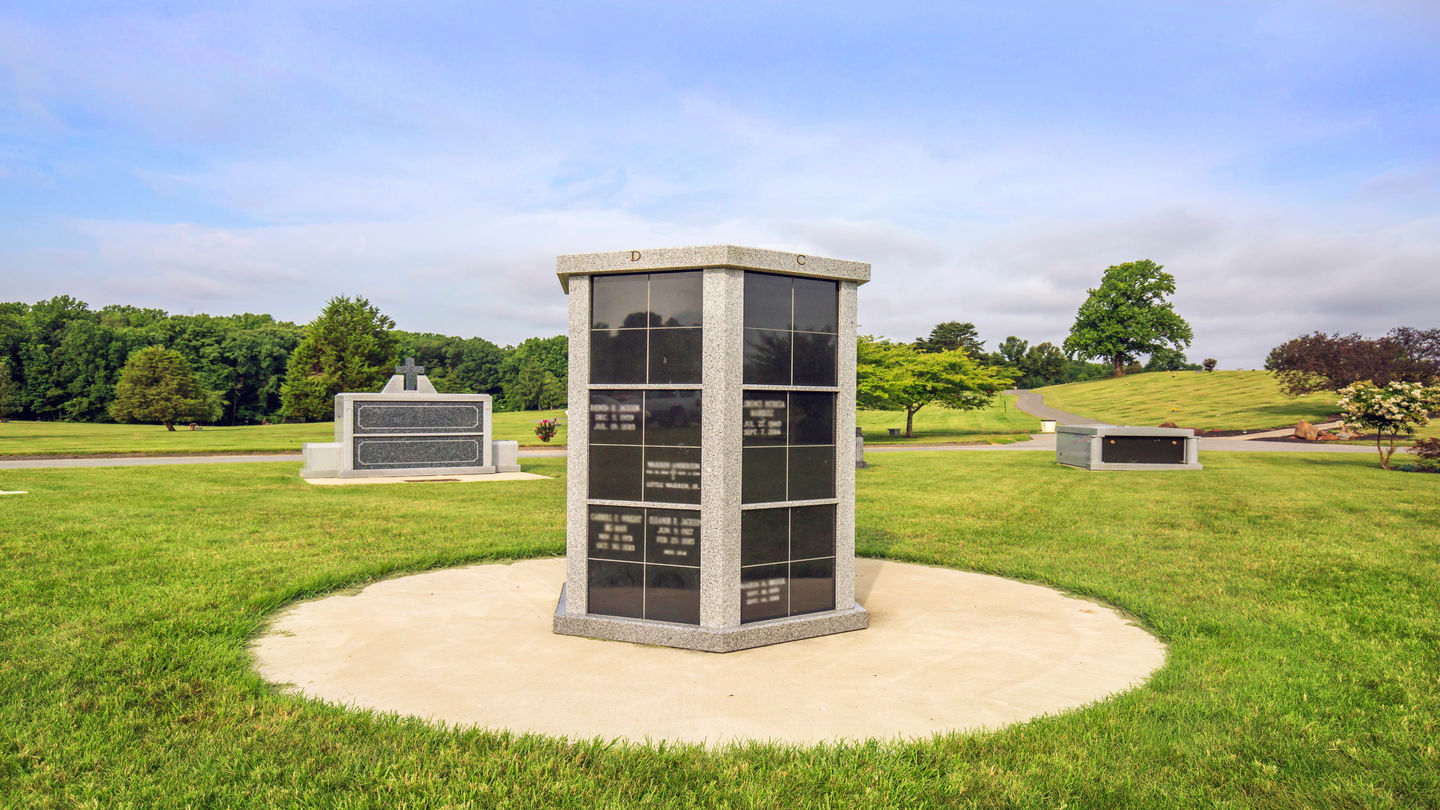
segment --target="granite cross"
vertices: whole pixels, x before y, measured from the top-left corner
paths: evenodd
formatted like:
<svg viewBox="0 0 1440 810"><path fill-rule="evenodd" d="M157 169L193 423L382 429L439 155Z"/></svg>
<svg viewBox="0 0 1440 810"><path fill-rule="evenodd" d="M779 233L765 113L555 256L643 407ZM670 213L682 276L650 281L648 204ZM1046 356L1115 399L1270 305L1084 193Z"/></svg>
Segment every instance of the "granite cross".
<svg viewBox="0 0 1440 810"><path fill-rule="evenodd" d="M405 365L395 367L395 373L404 375L404 390L411 391L418 390L417 385L417 376L425 373L426 369L422 366L416 366L413 357L405 358Z"/></svg>

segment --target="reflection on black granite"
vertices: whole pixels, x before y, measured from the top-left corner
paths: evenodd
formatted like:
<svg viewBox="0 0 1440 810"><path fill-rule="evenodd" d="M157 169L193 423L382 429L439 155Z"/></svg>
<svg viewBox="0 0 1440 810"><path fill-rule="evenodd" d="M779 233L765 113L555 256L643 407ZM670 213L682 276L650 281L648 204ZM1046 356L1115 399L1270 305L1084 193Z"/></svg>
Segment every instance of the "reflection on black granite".
<svg viewBox="0 0 1440 810"><path fill-rule="evenodd" d="M788 564L782 563L741 569L741 623L784 617L789 614Z"/></svg>
<svg viewBox="0 0 1440 810"><path fill-rule="evenodd" d="M623 330L601 331L591 331L590 379L591 383L642 384L646 381L646 330Z"/></svg>
<svg viewBox="0 0 1440 810"><path fill-rule="evenodd" d="M647 509L645 523L645 553L647 562L679 565L700 566L700 511L691 510Z"/></svg>
<svg viewBox="0 0 1440 810"><path fill-rule="evenodd" d="M700 504L701 492L701 450L697 448L657 447L646 447L644 462L644 501Z"/></svg>
<svg viewBox="0 0 1440 810"><path fill-rule="evenodd" d="M588 526L589 557L638 562L643 560L645 555L644 534L644 509L636 508L591 505L589 509Z"/></svg>
<svg viewBox="0 0 1440 810"><path fill-rule="evenodd" d="M642 392L633 390L591 390L590 395L590 430L589 439L592 444L640 444L642 440L643 397Z"/></svg>
<svg viewBox="0 0 1440 810"><path fill-rule="evenodd" d="M803 278L795 278L794 283L794 330L799 331L828 332L833 333L837 331L838 315L838 282Z"/></svg>
<svg viewBox="0 0 1440 810"><path fill-rule="evenodd" d="M790 380L792 332L754 329L746 328L744 334L743 383L755 385L790 385Z"/></svg>
<svg viewBox="0 0 1440 810"><path fill-rule="evenodd" d="M618 275L596 275L591 277L591 289L592 329L606 329L647 326L647 274L622 274Z"/></svg>
<svg viewBox="0 0 1440 810"><path fill-rule="evenodd" d="M824 334L795 332L794 337L793 385L836 386L837 374L837 336L832 334Z"/></svg>
<svg viewBox="0 0 1440 810"><path fill-rule="evenodd" d="M741 514L741 540L742 566L783 562L788 559L789 510L785 508L744 510Z"/></svg>
<svg viewBox="0 0 1440 810"><path fill-rule="evenodd" d="M647 564L645 570L644 619L698 624L700 609L700 574L698 568L692 568Z"/></svg>
<svg viewBox="0 0 1440 810"><path fill-rule="evenodd" d="M590 448L588 473L589 485L588 498L595 499L641 501L642 461L642 448L638 446L615 446L595 445Z"/></svg>
<svg viewBox="0 0 1440 810"><path fill-rule="evenodd" d="M792 281L791 277L752 272L746 272L744 276L744 327L787 330L792 329Z"/></svg>
<svg viewBox="0 0 1440 810"><path fill-rule="evenodd" d="M673 446L678 445L698 447L701 442L701 391L697 389L653 390L645 392L644 420L645 428L645 444L653 446Z"/></svg>
<svg viewBox="0 0 1440 810"><path fill-rule="evenodd" d="M818 445L835 443L834 427L836 394L831 393L793 392L790 395L790 432L789 445Z"/></svg>
<svg viewBox="0 0 1440 810"><path fill-rule="evenodd" d="M679 329L653 329L649 331L649 384L702 383L703 330L698 328Z"/></svg>
<svg viewBox="0 0 1440 810"><path fill-rule="evenodd" d="M651 325L665 327L702 326L702 271L677 272L650 274L649 310L652 314Z"/></svg>
<svg viewBox="0 0 1440 810"><path fill-rule="evenodd" d="M642 618L644 566L638 563L614 562L599 560L590 560L588 564L588 600L587 609L588 613L636 618Z"/></svg>
<svg viewBox="0 0 1440 810"><path fill-rule="evenodd" d="M742 449L742 503L756 503L786 500L786 447L747 447Z"/></svg>
<svg viewBox="0 0 1440 810"><path fill-rule="evenodd" d="M788 451L788 500L801 500L835 498L835 448L831 446L814 447L791 447Z"/></svg>
<svg viewBox="0 0 1440 810"><path fill-rule="evenodd" d="M835 608L834 594L835 586L835 559L830 558L790 563L790 576L789 611L790 615L832 610Z"/></svg>
<svg viewBox="0 0 1440 810"><path fill-rule="evenodd" d="M820 506L796 507L790 510L790 559L795 560L824 557L833 557L835 553L835 534L836 508L833 504Z"/></svg>
<svg viewBox="0 0 1440 810"><path fill-rule="evenodd" d="M787 441L787 393L778 391L747 391L742 394L742 415L743 442L744 446L773 446L784 445Z"/></svg>

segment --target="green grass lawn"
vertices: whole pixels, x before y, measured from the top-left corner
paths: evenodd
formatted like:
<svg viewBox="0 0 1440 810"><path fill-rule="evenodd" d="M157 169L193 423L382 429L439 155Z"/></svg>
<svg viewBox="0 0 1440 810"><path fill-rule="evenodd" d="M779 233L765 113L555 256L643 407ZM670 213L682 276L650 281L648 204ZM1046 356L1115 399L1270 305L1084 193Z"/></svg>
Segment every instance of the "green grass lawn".
<svg viewBox="0 0 1440 810"><path fill-rule="evenodd" d="M12 421L0 424L0 456L33 455L74 455L117 454L162 455L259 453L298 453L305 442L327 442L335 440L332 422L241 426L207 426L196 432L180 426L173 433L158 425ZM497 440L518 440L521 446L546 447L534 434L534 425L542 418L561 417L562 424L551 444L564 445L566 434L562 410L534 412L493 413L492 424Z"/></svg>
<svg viewBox="0 0 1440 810"><path fill-rule="evenodd" d="M1335 393L1324 392L1297 399L1283 394L1273 376L1264 371L1220 371L1212 372L1152 372L1037 389L1050 407L1111 423L1150 426L1174 421L1178 426L1218 430L1258 430L1292 426L1302 419L1317 423L1338 413Z"/></svg>
<svg viewBox="0 0 1440 810"><path fill-rule="evenodd" d="M0 499L0 807L62 807L927 806L1126 807L1435 807L1440 795L1440 476L1381 472L1367 454L1207 454L1201 472L1093 473L1057 466L1048 452L888 454L859 474L858 549L863 554L1014 576L1100 599L1127 611L1169 645L1167 664L1144 686L1104 702L990 733L809 748L754 744L713 751L682 745L645 746L436 728L414 719L339 709L283 693L252 673L246 644L285 603L408 571L563 552L563 460L544 458L524 465L556 480L469 485L312 487L296 478L297 463L0 471L0 489L30 491Z"/></svg>
<svg viewBox="0 0 1440 810"><path fill-rule="evenodd" d="M1038 419L1015 409L1013 396L996 397L988 407L967 411L958 411L934 405L925 407L916 414L914 420L914 438L904 439L905 411L875 411L861 410L857 412L857 425L863 429L865 444L916 444L1007 443L1026 440L1040 428ZM888 435L888 428L900 428L902 436L893 438Z"/></svg>
<svg viewBox="0 0 1440 810"><path fill-rule="evenodd" d="M182 427L171 433L159 425L105 424L12 421L0 424L0 456L51 455L108 455L115 454L166 455L257 453L298 453L305 442L333 442L333 423L257 425L232 427L210 426L195 432ZM885 427L904 427L904 412L859 411L858 424L865 429L866 443L1001 443L1022 440L1038 430L1038 420L1015 410L1012 397L998 398L990 407L972 411L954 411L936 406L925 407L915 416L916 439L889 438ZM533 412L495 412L491 420L497 440L517 440L522 447L565 447L567 427L563 409ZM560 429L548 445L534 435L535 424L542 418L561 418Z"/></svg>

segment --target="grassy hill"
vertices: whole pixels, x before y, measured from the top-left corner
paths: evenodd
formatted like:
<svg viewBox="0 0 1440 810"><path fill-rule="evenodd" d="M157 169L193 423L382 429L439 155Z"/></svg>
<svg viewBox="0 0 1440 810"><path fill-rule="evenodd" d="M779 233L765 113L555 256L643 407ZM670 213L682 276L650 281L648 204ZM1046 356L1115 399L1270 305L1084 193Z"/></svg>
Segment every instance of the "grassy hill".
<svg viewBox="0 0 1440 810"><path fill-rule="evenodd" d="M1334 417L1338 412L1334 393L1320 393L1297 399L1285 395L1272 375L1264 371L1218 371L1214 372L1152 372L1087 382L1050 386L1038 390L1050 407L1111 423L1153 426L1169 421L1185 427L1219 430L1256 430L1286 427L1302 419L1315 422Z"/></svg>

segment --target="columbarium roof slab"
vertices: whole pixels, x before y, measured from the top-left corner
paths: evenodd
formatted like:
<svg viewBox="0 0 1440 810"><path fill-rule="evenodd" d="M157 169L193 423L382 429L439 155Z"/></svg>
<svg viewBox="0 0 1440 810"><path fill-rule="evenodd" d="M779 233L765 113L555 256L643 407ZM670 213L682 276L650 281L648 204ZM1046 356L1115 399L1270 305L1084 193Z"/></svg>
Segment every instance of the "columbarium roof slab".
<svg viewBox="0 0 1440 810"><path fill-rule="evenodd" d="M563 289L569 293L569 276L712 268L729 268L778 273L862 284L869 281L872 266L868 263L734 245L711 245L667 248L654 248L581 254L570 254L557 257L556 267Z"/></svg>

